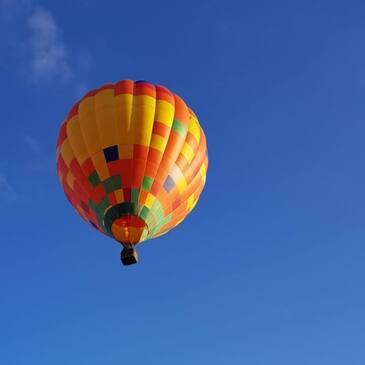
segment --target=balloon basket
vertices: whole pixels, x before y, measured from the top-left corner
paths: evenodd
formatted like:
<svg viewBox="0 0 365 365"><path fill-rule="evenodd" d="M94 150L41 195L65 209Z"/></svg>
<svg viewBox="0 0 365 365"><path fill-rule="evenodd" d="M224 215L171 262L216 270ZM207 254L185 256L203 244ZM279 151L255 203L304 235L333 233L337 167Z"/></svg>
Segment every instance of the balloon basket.
<svg viewBox="0 0 365 365"><path fill-rule="evenodd" d="M128 247L124 247L121 253L121 260L122 264L126 266L130 265L135 264L138 262L138 255L137 251L133 248Z"/></svg>

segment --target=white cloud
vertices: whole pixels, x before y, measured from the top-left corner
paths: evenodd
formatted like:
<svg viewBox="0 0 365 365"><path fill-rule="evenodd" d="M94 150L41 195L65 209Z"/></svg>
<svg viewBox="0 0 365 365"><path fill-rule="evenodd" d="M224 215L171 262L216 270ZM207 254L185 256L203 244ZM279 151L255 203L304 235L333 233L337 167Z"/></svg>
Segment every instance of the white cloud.
<svg viewBox="0 0 365 365"><path fill-rule="evenodd" d="M38 84L54 81L72 86L76 94L80 94L80 89L84 89L83 82L78 75L88 72L93 62L92 55L85 49L74 49L62 38L62 31L53 13L46 7L37 5L35 1L29 0L0 0L0 63L13 71L16 64L17 68L29 77L30 81Z"/></svg>
<svg viewBox="0 0 365 365"><path fill-rule="evenodd" d="M27 22L30 32L29 44L32 57L31 58L31 70L33 79L37 81L55 77L59 77L64 81L71 79L73 75L71 67L67 60L68 50L61 38L59 27L51 13L47 10L41 7L35 7L28 18Z"/></svg>

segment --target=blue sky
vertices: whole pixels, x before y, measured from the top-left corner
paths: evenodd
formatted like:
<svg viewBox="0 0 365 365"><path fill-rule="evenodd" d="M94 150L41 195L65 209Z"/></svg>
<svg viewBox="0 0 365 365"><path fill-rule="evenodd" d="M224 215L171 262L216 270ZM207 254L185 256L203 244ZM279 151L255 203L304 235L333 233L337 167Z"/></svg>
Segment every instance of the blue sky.
<svg viewBox="0 0 365 365"><path fill-rule="evenodd" d="M364 282L365 240L364 106L365 84L365 4L361 1L141 1L135 2L80 0L52 2L0 0L1 143L0 148L0 245L0 363L9 365L78 364L227 364L364 365L365 303ZM85 90L122 78L144 79L165 85L185 99L197 114L207 134L210 162L206 188L195 210L179 227L162 237L140 247L141 264L126 268L119 266L119 245L95 232L78 218L64 197L55 173L55 144L58 128L71 105Z"/></svg>

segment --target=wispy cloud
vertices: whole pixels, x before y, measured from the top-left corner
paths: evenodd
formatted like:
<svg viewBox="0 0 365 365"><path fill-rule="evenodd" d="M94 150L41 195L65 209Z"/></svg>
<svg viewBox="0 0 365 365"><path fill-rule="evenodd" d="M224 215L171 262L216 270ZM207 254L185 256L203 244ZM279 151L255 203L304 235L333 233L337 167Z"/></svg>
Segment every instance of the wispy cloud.
<svg viewBox="0 0 365 365"><path fill-rule="evenodd" d="M35 81L58 77L63 81L70 80L73 76L73 72L71 66L68 61L68 50L61 38L60 30L52 14L44 8L40 7L35 7L28 18L27 24L29 28L30 32L29 44L31 53L31 74Z"/></svg>
<svg viewBox="0 0 365 365"><path fill-rule="evenodd" d="M37 5L33 0L0 0L0 52L3 60L7 57L9 62L16 62L21 70L23 70L29 77L30 81L38 84L56 81L73 87L75 94L79 94L81 90L85 88L84 83L80 78L79 74L86 71L92 63L92 57L86 49L78 50L73 49L64 39L62 30L54 14L46 7ZM12 53L9 58L8 52Z"/></svg>
<svg viewBox="0 0 365 365"><path fill-rule="evenodd" d="M14 201L17 197L17 193L13 187L10 183L6 174L0 172L0 200L4 202L10 202Z"/></svg>

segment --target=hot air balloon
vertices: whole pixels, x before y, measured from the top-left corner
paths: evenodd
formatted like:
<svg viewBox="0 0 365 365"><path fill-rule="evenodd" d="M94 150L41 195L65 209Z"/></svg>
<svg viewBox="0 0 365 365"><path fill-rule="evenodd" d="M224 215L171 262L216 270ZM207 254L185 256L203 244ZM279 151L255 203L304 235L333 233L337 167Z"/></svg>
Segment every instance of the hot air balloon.
<svg viewBox="0 0 365 365"><path fill-rule="evenodd" d="M57 144L57 172L66 197L80 216L97 230L119 242L123 247L121 258L123 264L129 265L139 261L135 247L143 241L163 235L183 221L196 204L205 184L208 164L206 138L195 114L181 98L164 87L144 81L123 80L112 84L107 84L88 93L72 107L60 128Z"/></svg>

